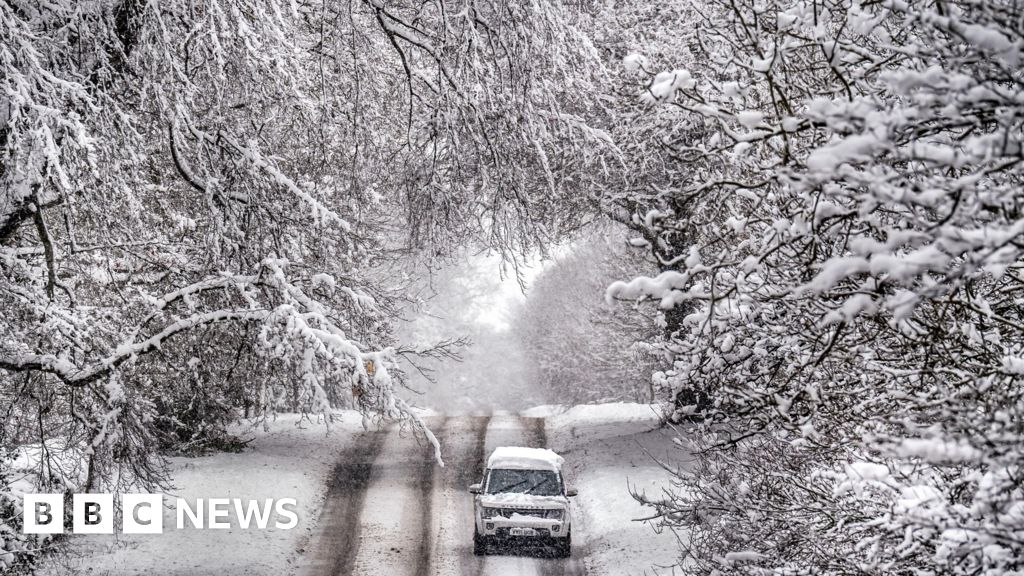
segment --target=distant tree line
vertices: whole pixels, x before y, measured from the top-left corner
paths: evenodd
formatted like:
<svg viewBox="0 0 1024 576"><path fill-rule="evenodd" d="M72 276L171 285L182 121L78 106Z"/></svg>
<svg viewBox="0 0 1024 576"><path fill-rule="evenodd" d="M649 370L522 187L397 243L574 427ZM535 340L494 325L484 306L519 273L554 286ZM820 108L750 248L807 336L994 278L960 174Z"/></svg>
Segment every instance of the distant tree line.
<svg viewBox="0 0 1024 576"><path fill-rule="evenodd" d="M674 391L657 385L651 374L665 363L662 351L653 343L661 334L662 314L647 308L616 306L606 302L603 295L609 284L619 278L653 266L645 264L644 255L629 247L623 229L607 224L589 231L575 242L567 253L554 257L528 287L526 301L514 324L514 331L525 352L529 377L539 389L546 391L548 401L570 405L577 404L622 401L655 403L670 399Z"/></svg>

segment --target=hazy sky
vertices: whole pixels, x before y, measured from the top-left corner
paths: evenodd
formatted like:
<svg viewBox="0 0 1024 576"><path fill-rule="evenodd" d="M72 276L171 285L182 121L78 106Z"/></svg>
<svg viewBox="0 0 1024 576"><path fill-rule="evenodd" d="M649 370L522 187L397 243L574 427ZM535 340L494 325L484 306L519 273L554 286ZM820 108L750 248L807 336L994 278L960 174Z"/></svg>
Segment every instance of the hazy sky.
<svg viewBox="0 0 1024 576"><path fill-rule="evenodd" d="M502 278L500 257L494 255L468 256L461 273L455 280L477 297L467 303L466 318L478 323L484 328L490 329L498 332L508 330L518 307L525 302L525 296L511 269ZM542 265L538 262L531 266L520 268L520 275L527 287L542 269ZM445 309L438 312L444 313Z"/></svg>
<svg viewBox="0 0 1024 576"><path fill-rule="evenodd" d="M533 388L529 374L529 360L524 357L515 333L511 329L518 309L525 301L525 296L510 267L503 275L499 256L494 255L469 255L436 273L432 285L435 296L427 302L421 311L410 313L410 320L401 329L400 336L403 341L421 346L447 338L468 337L473 343L463 351L464 362L447 362L431 364L436 382L432 383L416 374L412 379L413 387L424 393L411 398L415 403L428 407L443 406L446 410L469 411L488 408L515 409L542 402L540 396ZM543 269L539 262L519 271L527 285Z"/></svg>

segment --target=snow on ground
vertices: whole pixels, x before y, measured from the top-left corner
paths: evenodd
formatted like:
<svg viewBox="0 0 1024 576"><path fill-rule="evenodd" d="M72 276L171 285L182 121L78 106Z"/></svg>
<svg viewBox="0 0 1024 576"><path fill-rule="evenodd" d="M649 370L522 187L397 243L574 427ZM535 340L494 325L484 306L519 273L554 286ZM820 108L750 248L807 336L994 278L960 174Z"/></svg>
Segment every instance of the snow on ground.
<svg viewBox="0 0 1024 576"><path fill-rule="evenodd" d="M222 453L201 457L180 457L172 459L174 490L165 495L164 533L152 535L76 535L71 538L72 559L52 567L51 574L88 574L96 576L146 575L175 576L206 574L221 576L276 576L289 573L298 551L306 545L325 494L328 476L343 449L358 437L357 432L362 430L360 416L354 412L342 412L340 421L328 428L320 422L299 419L298 415L283 415L268 423L268 429L241 428L234 431L242 437L255 439L243 453ZM248 499L295 498L299 523L295 528L285 531L272 528L277 517L272 517L268 529L239 530L234 513L230 514L232 529L176 529L175 510L166 507L176 497L185 499L193 506L197 498L223 497Z"/></svg>
<svg viewBox="0 0 1024 576"><path fill-rule="evenodd" d="M567 410L567 407L559 405L540 405L521 411L520 415L524 417L535 418L546 418L563 413Z"/></svg>
<svg viewBox="0 0 1024 576"><path fill-rule="evenodd" d="M84 482L86 475L84 449L84 445L67 445L61 440L49 440L44 444L28 444L17 447L13 452L13 457L8 464L9 468L16 474L21 473L28 475L42 476L41 467L45 456L47 476L71 486L79 485Z"/></svg>
<svg viewBox="0 0 1024 576"><path fill-rule="evenodd" d="M631 495L631 491L655 495L669 483L669 475L651 457L677 464L685 455L673 444L674 432L661 428L657 406L621 403L578 406L563 411L541 406L537 412L551 414L545 423L549 447L566 458L565 474L568 482L578 488L579 494L575 499L579 518L574 537L584 554L588 575L595 576L669 575L681 573L670 568L677 560L680 548L676 535L669 532L656 533L650 525L636 520L651 515L651 510L639 504Z"/></svg>
<svg viewBox="0 0 1024 576"><path fill-rule="evenodd" d="M537 412L547 412L546 426L548 433L549 444L555 443L568 446L578 442L590 443L609 438L615 438L647 432L660 426L661 409L657 404L609 403L607 404L582 405L559 409L552 407L538 407ZM532 416L525 412L523 416Z"/></svg>

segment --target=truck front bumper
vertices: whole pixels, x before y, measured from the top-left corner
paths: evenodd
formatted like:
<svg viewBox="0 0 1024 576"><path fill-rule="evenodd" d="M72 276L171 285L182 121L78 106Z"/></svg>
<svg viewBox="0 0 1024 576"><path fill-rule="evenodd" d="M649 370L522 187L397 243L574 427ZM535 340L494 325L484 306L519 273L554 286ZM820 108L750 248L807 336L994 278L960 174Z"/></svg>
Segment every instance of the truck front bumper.
<svg viewBox="0 0 1024 576"><path fill-rule="evenodd" d="M500 539L521 540L533 540L563 538L568 534L568 525L563 521L548 519L537 519L526 522L520 522L498 517L499 518L482 518L482 535Z"/></svg>

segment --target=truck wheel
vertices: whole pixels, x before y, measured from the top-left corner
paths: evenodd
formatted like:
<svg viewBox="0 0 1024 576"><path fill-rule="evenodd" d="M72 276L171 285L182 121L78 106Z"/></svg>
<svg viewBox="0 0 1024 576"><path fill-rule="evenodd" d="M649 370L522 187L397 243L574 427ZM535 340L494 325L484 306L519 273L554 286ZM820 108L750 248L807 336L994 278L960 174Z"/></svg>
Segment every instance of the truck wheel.
<svg viewBox="0 0 1024 576"><path fill-rule="evenodd" d="M556 546L556 553L557 557L562 558L567 558L571 556L571 531L565 538L561 539Z"/></svg>
<svg viewBox="0 0 1024 576"><path fill-rule="evenodd" d="M473 549L474 555L479 556L483 556L487 554L487 544L486 537L483 537L474 531L473 544Z"/></svg>

